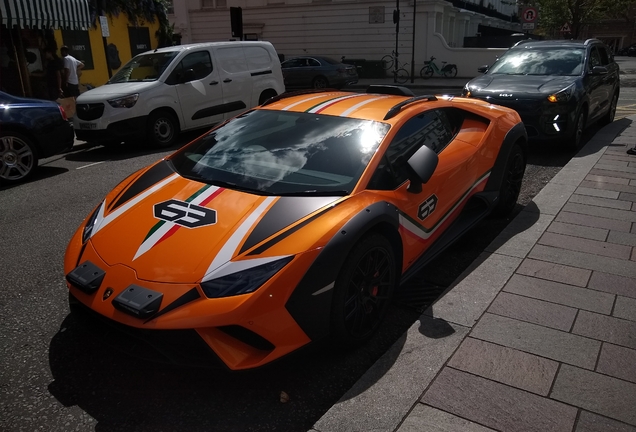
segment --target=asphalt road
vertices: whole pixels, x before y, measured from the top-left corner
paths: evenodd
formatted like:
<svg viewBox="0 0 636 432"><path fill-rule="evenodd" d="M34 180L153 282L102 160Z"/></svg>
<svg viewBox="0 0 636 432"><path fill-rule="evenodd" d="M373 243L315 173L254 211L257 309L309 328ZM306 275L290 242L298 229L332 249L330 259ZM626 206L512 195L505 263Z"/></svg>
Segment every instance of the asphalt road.
<svg viewBox="0 0 636 432"><path fill-rule="evenodd" d="M508 220L488 219L427 267L399 295L382 330L367 346L350 352L333 352L322 346L311 347L263 369L232 374L223 370L191 369L144 362L113 350L83 329L69 313L62 263L67 242L89 211L124 177L169 153L130 146L108 149L98 146L81 146L72 152L45 160L36 176L28 183L0 189L0 326L0 431L15 431L305 431L352 386L371 364L387 350L419 316L419 312L459 275L506 225ZM533 147L517 211L527 204L574 154L545 145ZM633 88L622 92L618 114L629 115L636 104L636 93ZM289 395L289 401L282 404L280 397L282 390ZM586 134L587 140L595 133L595 128Z"/></svg>

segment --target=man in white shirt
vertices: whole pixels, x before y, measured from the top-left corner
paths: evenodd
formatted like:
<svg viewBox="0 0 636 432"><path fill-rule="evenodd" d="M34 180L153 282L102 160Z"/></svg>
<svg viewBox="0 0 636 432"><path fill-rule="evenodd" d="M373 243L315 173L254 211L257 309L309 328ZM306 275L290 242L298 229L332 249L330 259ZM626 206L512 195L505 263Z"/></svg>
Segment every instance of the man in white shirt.
<svg viewBox="0 0 636 432"><path fill-rule="evenodd" d="M68 46L62 46L60 50L64 63L64 80L66 87L64 90L64 95L68 97L69 96L75 97L79 96L79 83L78 70L82 70L85 64L68 54Z"/></svg>

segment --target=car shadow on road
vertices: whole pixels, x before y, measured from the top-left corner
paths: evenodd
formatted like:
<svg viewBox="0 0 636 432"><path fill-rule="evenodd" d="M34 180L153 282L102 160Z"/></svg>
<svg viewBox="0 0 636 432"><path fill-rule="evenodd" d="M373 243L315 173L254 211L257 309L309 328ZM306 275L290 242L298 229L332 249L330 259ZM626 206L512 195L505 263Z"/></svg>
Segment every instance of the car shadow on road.
<svg viewBox="0 0 636 432"><path fill-rule="evenodd" d="M0 183L0 191L5 190L11 189L18 186L23 186L26 184L48 179L65 173L69 171L68 169L59 167L51 167L44 165L40 165L31 176L25 180L15 183Z"/></svg>

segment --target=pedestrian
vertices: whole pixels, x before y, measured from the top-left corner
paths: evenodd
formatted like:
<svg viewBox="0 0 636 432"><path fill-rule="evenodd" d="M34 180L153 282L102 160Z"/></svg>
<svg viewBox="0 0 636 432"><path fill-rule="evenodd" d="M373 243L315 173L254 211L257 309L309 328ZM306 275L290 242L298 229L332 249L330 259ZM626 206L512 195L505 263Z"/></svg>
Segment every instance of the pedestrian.
<svg viewBox="0 0 636 432"><path fill-rule="evenodd" d="M62 88L62 75L64 71L64 65L63 60L58 57L54 50L46 50L45 54L46 62L46 82L48 94L50 100L56 100L65 97Z"/></svg>
<svg viewBox="0 0 636 432"><path fill-rule="evenodd" d="M79 94L79 81L78 70L81 71L85 65L83 63L72 56L67 52L69 51L67 46L62 46L60 50L64 63L64 82L66 86L63 93L68 97L72 97L76 98Z"/></svg>

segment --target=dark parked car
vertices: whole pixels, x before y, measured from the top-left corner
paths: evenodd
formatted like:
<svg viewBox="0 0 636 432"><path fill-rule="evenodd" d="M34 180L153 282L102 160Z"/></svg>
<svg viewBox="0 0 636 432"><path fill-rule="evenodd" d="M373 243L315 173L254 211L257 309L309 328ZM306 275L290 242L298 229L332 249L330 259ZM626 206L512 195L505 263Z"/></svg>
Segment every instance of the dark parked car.
<svg viewBox="0 0 636 432"><path fill-rule="evenodd" d="M344 64L328 57L316 56L307 56L305 57L298 57L287 60L281 63L284 80L286 88L313 88L318 89L330 87L333 88L341 88L347 85L358 83L358 77L357 70L354 65Z"/></svg>
<svg viewBox="0 0 636 432"><path fill-rule="evenodd" d="M625 47L624 47L618 50L617 55L626 56L636 56L636 43L629 46Z"/></svg>
<svg viewBox="0 0 636 432"><path fill-rule="evenodd" d="M539 140L559 140L574 148L579 148L584 128L598 120L605 124L613 122L620 89L619 68L607 46L598 40L591 39L584 41L553 40L549 41L522 41L511 48L490 67L484 65L478 69L485 74L467 82L462 94L515 109L521 116L530 139Z"/></svg>
<svg viewBox="0 0 636 432"><path fill-rule="evenodd" d="M7 183L12 183L25 180L36 170L40 158L50 157L72 147L74 139L74 134L72 125L68 120L63 109L57 102L51 101L18 97L0 91L0 182Z"/></svg>

